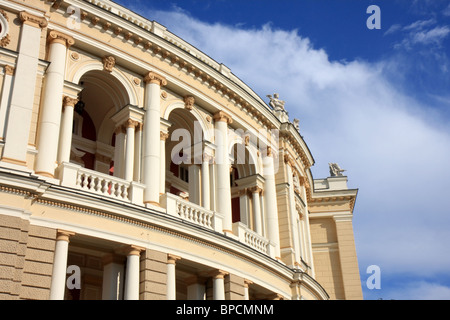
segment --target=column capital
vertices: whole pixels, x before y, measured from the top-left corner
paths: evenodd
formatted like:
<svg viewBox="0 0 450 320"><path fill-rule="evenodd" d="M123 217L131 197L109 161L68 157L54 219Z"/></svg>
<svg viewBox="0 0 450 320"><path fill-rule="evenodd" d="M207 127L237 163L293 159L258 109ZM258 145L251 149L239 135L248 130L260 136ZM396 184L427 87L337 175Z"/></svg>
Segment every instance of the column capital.
<svg viewBox="0 0 450 320"><path fill-rule="evenodd" d="M244 279L244 287L248 288L249 286L249 285L253 284L253 281L246 279Z"/></svg>
<svg viewBox="0 0 450 320"><path fill-rule="evenodd" d="M70 237L76 235L74 234L76 233L65 230L58 229L57 232L56 241L64 241L69 242L69 239Z"/></svg>
<svg viewBox="0 0 450 320"><path fill-rule="evenodd" d="M69 106L74 107L77 103L80 100L73 98L72 98L68 96L64 96L63 99L63 107Z"/></svg>
<svg viewBox="0 0 450 320"><path fill-rule="evenodd" d="M167 264L176 264L176 261L181 259L182 258L178 256L173 254L167 254Z"/></svg>
<svg viewBox="0 0 450 320"><path fill-rule="evenodd" d="M136 128L138 126L139 122L132 119L127 119L129 120L126 120L124 125L126 129L127 128Z"/></svg>
<svg viewBox="0 0 450 320"><path fill-rule="evenodd" d="M135 245L129 245L124 248L124 250L127 256L131 256L134 255L139 256L141 252L145 250L145 248Z"/></svg>
<svg viewBox="0 0 450 320"><path fill-rule="evenodd" d="M37 16L25 11L21 11L19 15L21 21L24 25L25 24L42 29L48 26L48 22L45 17L43 17Z"/></svg>
<svg viewBox="0 0 450 320"><path fill-rule="evenodd" d="M166 141L169 137L169 133L166 133L162 131L160 131L160 140L162 141Z"/></svg>
<svg viewBox="0 0 450 320"><path fill-rule="evenodd" d="M14 75L15 67L9 65L5 65L4 67L4 71L6 75L10 75L10 76Z"/></svg>
<svg viewBox="0 0 450 320"><path fill-rule="evenodd" d="M292 157L288 154L284 154L284 162L292 168L296 167L295 166L295 163Z"/></svg>
<svg viewBox="0 0 450 320"><path fill-rule="evenodd" d="M144 81L146 84L151 83L158 84L159 86L163 86L167 85L167 81L165 77L152 71L149 71L144 78Z"/></svg>
<svg viewBox="0 0 450 320"><path fill-rule="evenodd" d="M217 270L215 270L211 271L210 276L216 279L224 279L225 276L229 274L230 273L219 269Z"/></svg>
<svg viewBox="0 0 450 320"><path fill-rule="evenodd" d="M52 30L48 35L47 41L50 43L58 43L62 44L68 48L69 47L73 45L74 45L75 41L72 37L63 33L58 31Z"/></svg>
<svg viewBox="0 0 450 320"><path fill-rule="evenodd" d="M122 133L124 134L126 133L126 129L124 125L120 125L118 126L117 126L114 132L117 135Z"/></svg>
<svg viewBox="0 0 450 320"><path fill-rule="evenodd" d="M255 187L251 187L250 190L252 193L258 193L258 194L262 192L262 188L261 188L258 186L253 186Z"/></svg>
<svg viewBox="0 0 450 320"><path fill-rule="evenodd" d="M223 111L219 111L215 113L213 117L214 120L220 122L228 122L226 123L231 124L233 120L232 121L232 117Z"/></svg>

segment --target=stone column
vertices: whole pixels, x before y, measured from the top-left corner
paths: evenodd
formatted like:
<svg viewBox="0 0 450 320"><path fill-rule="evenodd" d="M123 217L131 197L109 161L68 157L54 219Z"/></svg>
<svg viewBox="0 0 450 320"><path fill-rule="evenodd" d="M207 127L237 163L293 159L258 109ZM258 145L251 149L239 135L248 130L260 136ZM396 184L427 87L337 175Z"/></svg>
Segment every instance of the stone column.
<svg viewBox="0 0 450 320"><path fill-rule="evenodd" d="M249 286L254 283L253 282L249 280L245 279L244 280L244 300L249 300L250 297L249 292Z"/></svg>
<svg viewBox="0 0 450 320"><path fill-rule="evenodd" d="M123 125L119 125L115 130L115 137L114 160L114 176L120 178L124 178L124 168L125 156L126 130L124 126Z"/></svg>
<svg viewBox="0 0 450 320"><path fill-rule="evenodd" d="M187 300L205 300L205 297L206 287L204 283L204 279L198 277L198 276L194 276L185 280L187 287Z"/></svg>
<svg viewBox="0 0 450 320"><path fill-rule="evenodd" d="M229 273L221 270L216 270L213 274L213 300L225 300L225 292L224 277Z"/></svg>
<svg viewBox="0 0 450 320"><path fill-rule="evenodd" d="M146 84L145 91L146 100L145 103L145 110L143 138L144 142L143 151L143 183L145 184L144 203L160 206L159 202L160 186L160 128L160 119L161 115L160 106L160 95L161 87L167 84L166 78L154 72L149 72L144 79Z"/></svg>
<svg viewBox="0 0 450 320"><path fill-rule="evenodd" d="M122 258L116 255L112 254L107 256L103 260L103 279L102 296L102 300L122 300L123 292L124 267L123 263Z"/></svg>
<svg viewBox="0 0 450 320"><path fill-rule="evenodd" d="M61 164L63 162L70 162L70 155L72 139L73 118L74 112L74 107L79 100L64 95L63 102L63 111L61 125L58 153L58 164Z"/></svg>
<svg viewBox="0 0 450 320"><path fill-rule="evenodd" d="M66 284L67 266L68 249L69 243L69 238L76 234L74 233L62 230L58 230L57 233L56 244L55 248L53 268L52 275L50 293L50 300L64 300L64 296Z"/></svg>
<svg viewBox="0 0 450 320"><path fill-rule="evenodd" d="M161 131L160 134L160 149L161 159L160 164L161 162L160 173L160 194L165 194L166 190L165 189L166 167L166 154L165 145L166 141L169 136L169 134Z"/></svg>
<svg viewBox="0 0 450 320"><path fill-rule="evenodd" d="M135 145L134 152L135 150L134 159L134 181L140 182L141 180L141 160L142 140L142 134L143 124L139 122L136 127L135 132Z"/></svg>
<svg viewBox="0 0 450 320"><path fill-rule="evenodd" d="M126 274L125 289L124 300L139 300L139 290L140 268L140 252L145 249L137 246L132 245L127 248L127 263Z"/></svg>
<svg viewBox="0 0 450 320"><path fill-rule="evenodd" d="M167 259L167 300L176 300L176 261L182 258L175 255L169 254L168 253Z"/></svg>
<svg viewBox="0 0 450 320"><path fill-rule="evenodd" d="M202 180L201 183L201 193L202 205L205 209L210 210L211 210L210 199L211 196L210 191L211 187L210 180L210 169L209 165L211 161L212 157L204 152L202 160L201 173Z"/></svg>
<svg viewBox="0 0 450 320"><path fill-rule="evenodd" d="M253 212L254 222L254 230L257 234L262 235L262 224L260 203L260 194L262 191L261 187L256 186L252 188L251 187L252 197Z"/></svg>
<svg viewBox="0 0 450 320"><path fill-rule="evenodd" d="M238 194L239 198L240 212L240 222L244 224L248 227L250 227L251 223L250 221L249 202L248 190L249 189L246 188L239 190Z"/></svg>
<svg viewBox="0 0 450 320"><path fill-rule="evenodd" d="M37 144L38 150L35 167L36 174L38 174L54 178L55 163L57 159L59 132L60 134L61 108L61 102L63 95L64 79L67 48L74 44L74 38L57 31L51 31L48 36L49 48L49 54L48 59L50 63L44 79L44 89L42 95L42 100Z"/></svg>
<svg viewBox="0 0 450 320"><path fill-rule="evenodd" d="M267 223L267 235L269 240L271 241L275 248L275 259L281 259L280 254L280 245L279 228L278 213L276 191L275 179L274 170L274 161L272 152L269 146L263 160L265 184L264 193L265 191L265 208Z"/></svg>
<svg viewBox="0 0 450 320"><path fill-rule="evenodd" d="M7 117L7 112L11 97L11 92L12 82L15 68L9 65L4 65L4 73L3 82L0 100L0 140L4 139L5 135L5 129Z"/></svg>
<svg viewBox="0 0 450 320"><path fill-rule="evenodd" d="M134 155L135 157L135 129L138 123L132 119L128 119L125 124L126 128L126 141L125 152L124 175L124 179L128 181L133 181Z"/></svg>
<svg viewBox="0 0 450 320"><path fill-rule="evenodd" d="M217 169L216 173L217 177L217 182L216 186L217 190L217 205L216 207L217 211L223 215L223 228L225 233L232 233L232 215L231 200L230 177L230 164L228 148L228 124L232 123L232 118L221 110L214 115L215 125L216 140L215 142L217 147L216 152L216 165Z"/></svg>
<svg viewBox="0 0 450 320"><path fill-rule="evenodd" d="M300 237L300 231L298 227L297 220L298 213L296 209L295 197L294 190L294 186L293 173L292 169L295 165L293 159L289 155L285 154L284 160L286 167L286 172L288 180L289 187L288 188L289 210L290 222L292 233L292 239L294 254L294 258L295 262L299 263L300 261L301 244Z"/></svg>
<svg viewBox="0 0 450 320"><path fill-rule="evenodd" d="M39 56L41 45L41 37L42 29L46 27L48 23L45 17L36 16L22 10L19 15L20 20L22 24L19 38L18 51L18 55L12 82L12 87L9 104L9 110L4 130L5 134L3 137L5 142L1 160L7 162L23 166L27 166L27 149L35 97L35 92L39 61ZM2 95L2 100L6 93L5 91Z"/></svg>

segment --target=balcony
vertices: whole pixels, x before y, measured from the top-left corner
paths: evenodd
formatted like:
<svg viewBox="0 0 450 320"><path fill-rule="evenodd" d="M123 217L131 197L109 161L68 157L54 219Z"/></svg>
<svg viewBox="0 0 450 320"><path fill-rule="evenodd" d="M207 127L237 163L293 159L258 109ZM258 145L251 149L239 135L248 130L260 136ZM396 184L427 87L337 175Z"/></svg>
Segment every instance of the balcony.
<svg viewBox="0 0 450 320"><path fill-rule="evenodd" d="M104 198L126 202L137 205L144 206L143 198L145 186L139 183L133 181L129 181L88 169L76 164L64 162L57 170L57 174L61 184L63 186L79 190ZM165 208L166 214L199 227L219 233L223 233L223 218L221 214L190 202L170 193L167 193L161 196L161 206ZM274 257L274 247L269 240L250 229L244 224L240 222L233 223L233 233L235 239L257 251L269 256Z"/></svg>

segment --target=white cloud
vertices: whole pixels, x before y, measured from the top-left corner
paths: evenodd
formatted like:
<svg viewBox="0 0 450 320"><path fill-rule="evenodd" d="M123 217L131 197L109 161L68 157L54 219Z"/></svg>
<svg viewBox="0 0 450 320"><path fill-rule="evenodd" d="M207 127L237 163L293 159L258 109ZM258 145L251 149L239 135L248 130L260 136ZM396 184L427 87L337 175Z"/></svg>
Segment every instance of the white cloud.
<svg viewBox="0 0 450 320"><path fill-rule="evenodd" d="M433 282L419 281L414 281L404 286L398 287L392 290L388 291L385 295L387 297L391 297L391 299L400 300L450 300L450 287L445 286L438 283Z"/></svg>
<svg viewBox="0 0 450 320"><path fill-rule="evenodd" d="M450 260L445 254L445 243L450 243L448 209L449 205L448 194L450 147L450 135L446 128L448 121L425 111L425 106L398 91L384 76L387 64L381 63L373 65L359 61L344 63L330 61L325 51L313 47L308 39L300 36L296 31L282 31L266 25L259 29L240 29L234 26L203 23L179 12L151 12L152 17L166 25L171 31L188 41L210 56L231 68L233 72L261 96L278 92L285 103L291 119L300 118L301 131L317 162L313 170L315 179L328 175L328 162L337 162L347 171L350 187L359 188L354 221L358 252L361 264L380 264L387 273L406 272L420 275L425 265L434 272L447 272L450 267ZM448 30L432 29L418 37L416 41L429 41L447 36ZM409 30L422 30L431 24L424 22L409 26Z"/></svg>

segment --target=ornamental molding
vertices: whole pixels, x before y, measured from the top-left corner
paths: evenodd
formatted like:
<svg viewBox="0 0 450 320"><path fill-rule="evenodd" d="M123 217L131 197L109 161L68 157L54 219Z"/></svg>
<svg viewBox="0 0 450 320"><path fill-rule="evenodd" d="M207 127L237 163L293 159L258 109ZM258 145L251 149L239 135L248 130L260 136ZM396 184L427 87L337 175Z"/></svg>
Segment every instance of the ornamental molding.
<svg viewBox="0 0 450 320"><path fill-rule="evenodd" d="M106 56L102 59L103 63L103 67L104 71L110 72L110 73L112 72L114 67L115 67L116 61L116 59L112 56Z"/></svg>
<svg viewBox="0 0 450 320"><path fill-rule="evenodd" d="M37 16L25 11L21 11L23 12L20 12L19 17L23 24L25 24L42 29L48 26L48 22L46 18Z"/></svg>
<svg viewBox="0 0 450 320"><path fill-rule="evenodd" d="M195 98L193 96L189 96L189 95L184 97L185 108L188 110L192 110L193 108L193 106L195 102Z"/></svg>

